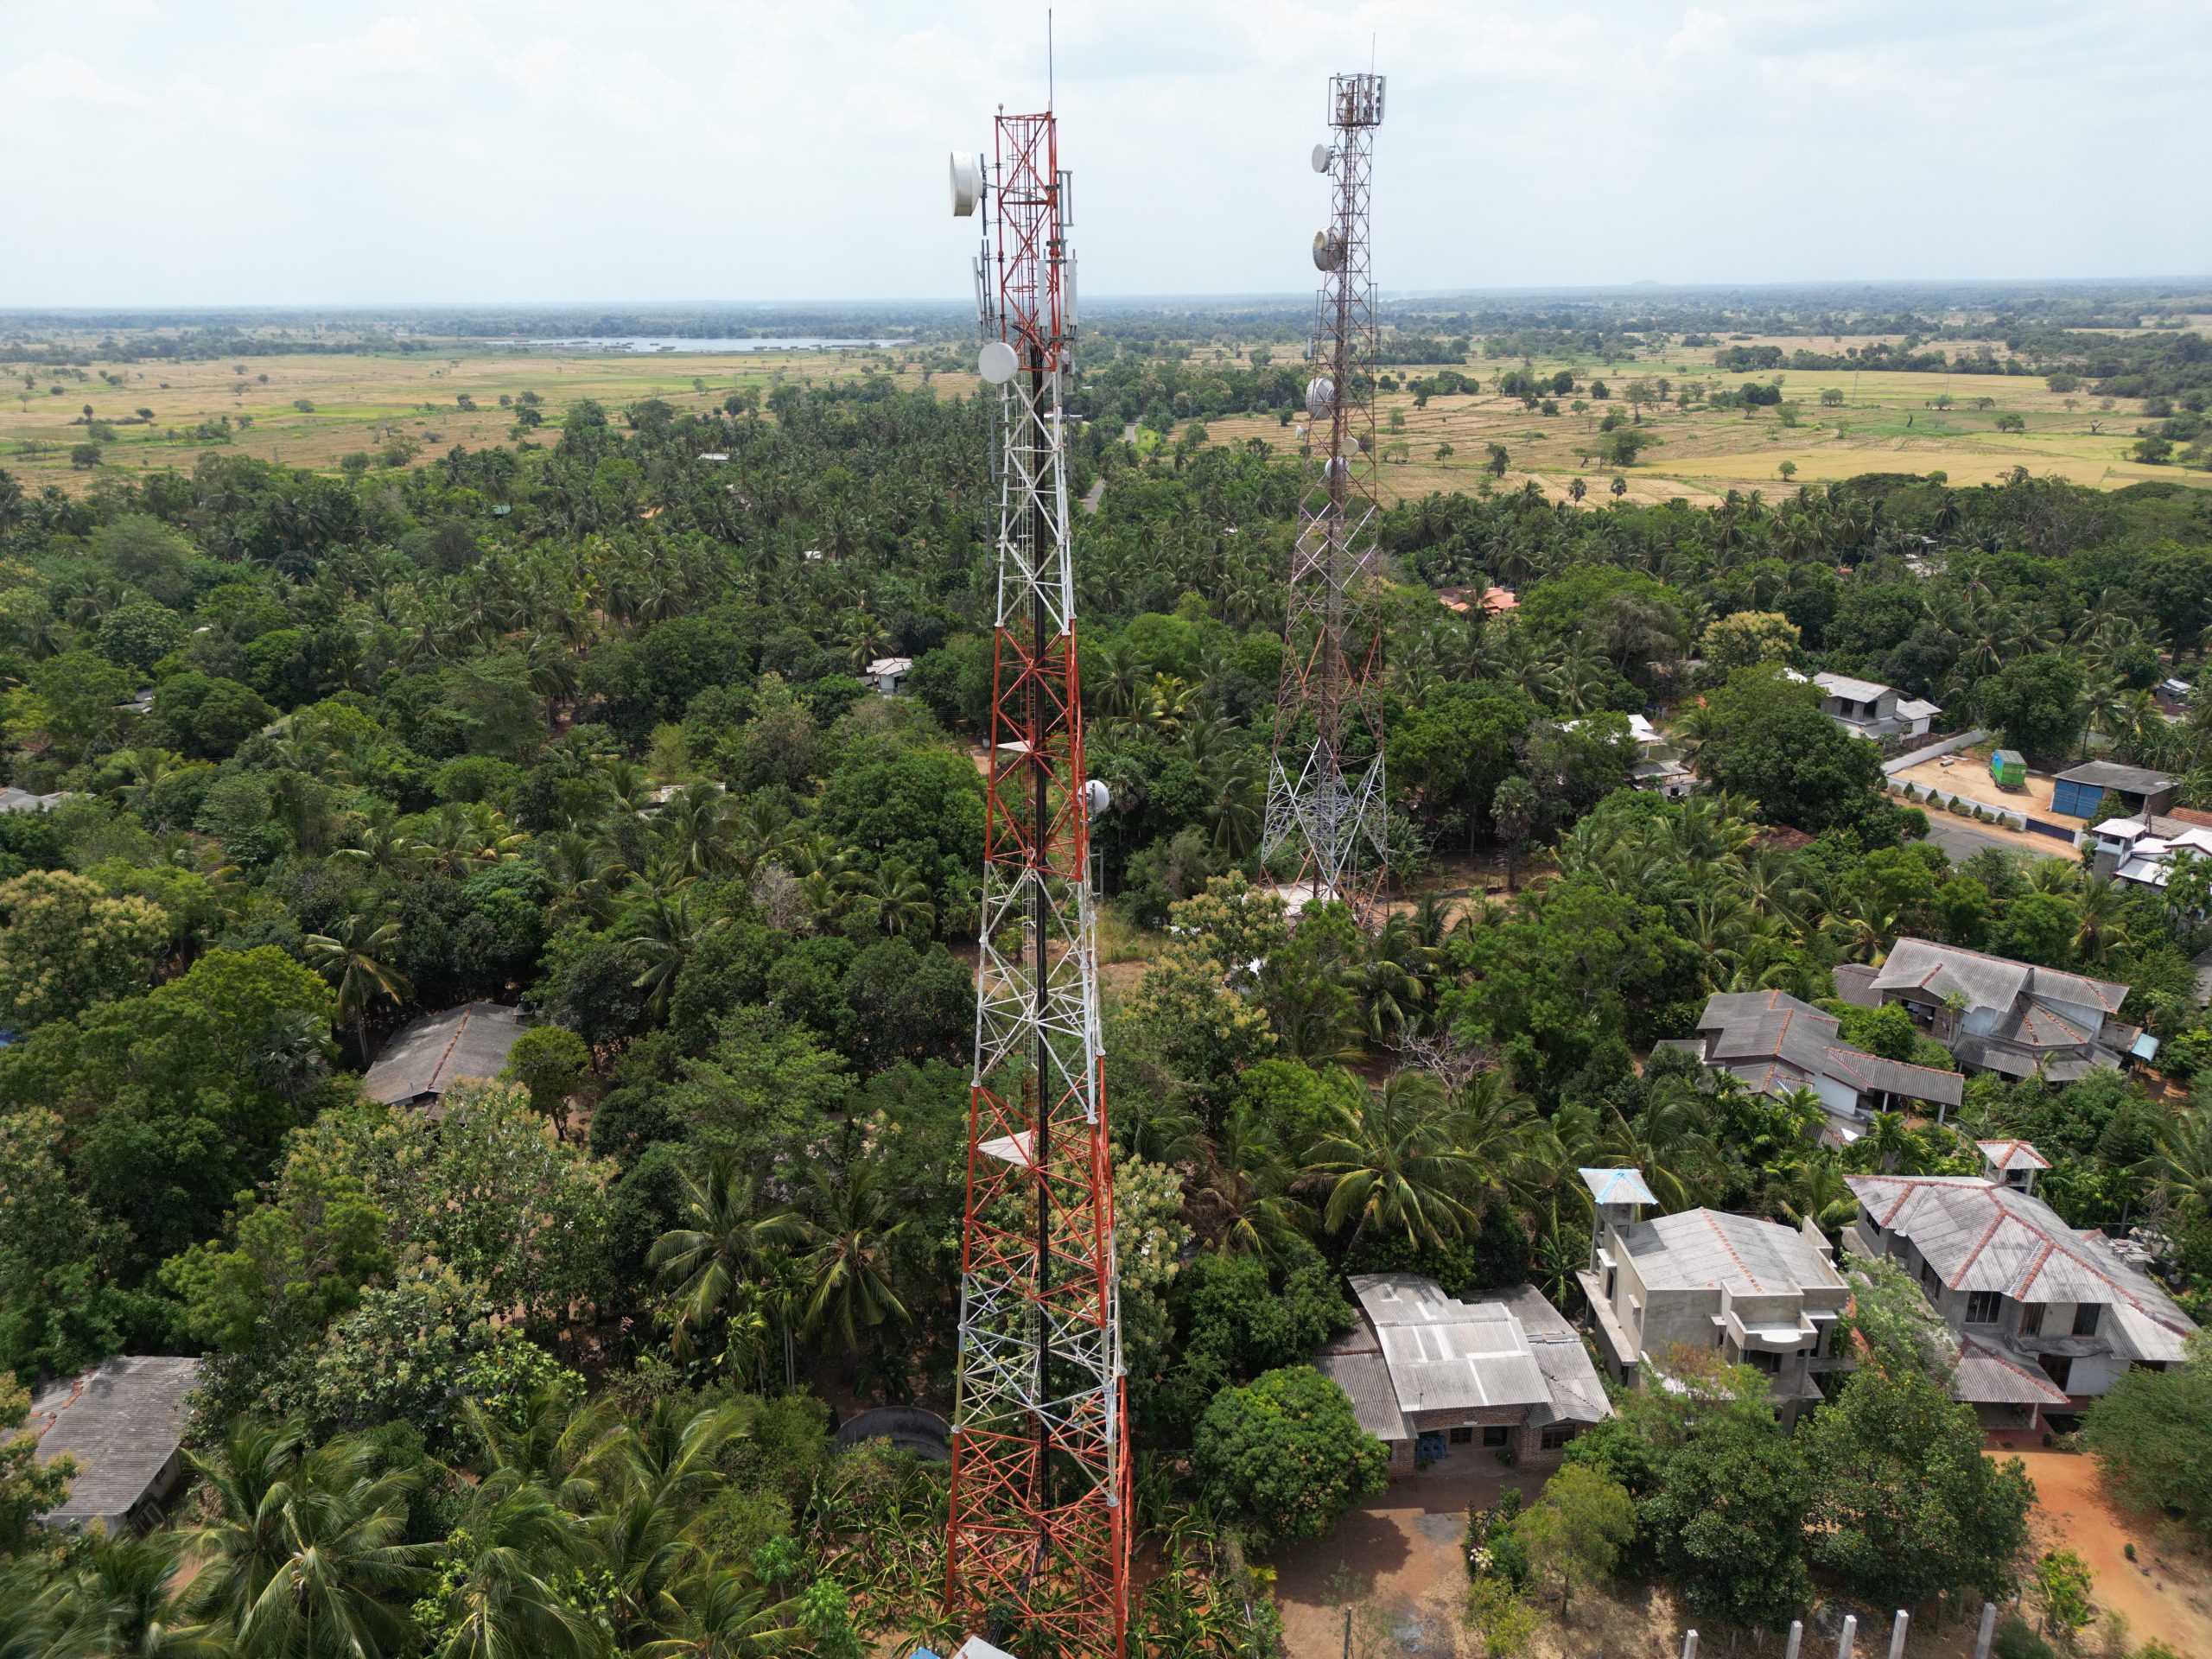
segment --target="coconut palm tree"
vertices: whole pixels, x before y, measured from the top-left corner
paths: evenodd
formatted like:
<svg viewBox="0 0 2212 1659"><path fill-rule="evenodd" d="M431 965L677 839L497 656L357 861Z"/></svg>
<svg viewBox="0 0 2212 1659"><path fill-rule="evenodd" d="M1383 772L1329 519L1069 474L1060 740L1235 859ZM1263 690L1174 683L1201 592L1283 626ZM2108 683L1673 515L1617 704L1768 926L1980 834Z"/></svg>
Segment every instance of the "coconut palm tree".
<svg viewBox="0 0 2212 1659"><path fill-rule="evenodd" d="M676 1320L671 1341L679 1356L689 1356L699 1332L727 1323L745 1305L745 1289L765 1246L798 1235L795 1225L785 1213L764 1205L753 1175L734 1152L716 1150L704 1171L690 1170L680 1173L683 1225L660 1234L647 1258L669 1288Z"/></svg>
<svg viewBox="0 0 2212 1659"><path fill-rule="evenodd" d="M1256 847L1262 825L1261 804L1262 774L1261 758L1251 748L1240 748L1219 756L1200 775L1206 801L1205 812L1211 823L1213 849L1232 860L1242 860Z"/></svg>
<svg viewBox="0 0 2212 1659"><path fill-rule="evenodd" d="M104 1541L78 1557L74 1570L48 1589L39 1654L42 1659L233 1659L238 1651L224 1624L195 1620L188 1611L188 1590L180 1579L187 1562L177 1531L162 1529L143 1535L126 1534ZM10 1622L4 1603L0 1601L0 1626ZM5 1638L0 1638L0 1656L12 1656Z"/></svg>
<svg viewBox="0 0 2212 1659"><path fill-rule="evenodd" d="M2171 1114L2158 1130L2153 1150L2134 1169L2152 1180L2153 1199L2161 1208L2200 1220L2212 1217L2212 1110L2198 1105Z"/></svg>
<svg viewBox="0 0 2212 1659"><path fill-rule="evenodd" d="M876 912L878 925L889 935L918 933L926 939L934 929L937 908L929 898L930 888L913 866L900 857L885 857L865 891Z"/></svg>
<svg viewBox="0 0 2212 1659"><path fill-rule="evenodd" d="M366 1064L365 1023L367 1011L380 997L399 1005L413 995L410 982L387 962L402 935L398 923L371 912L347 912L333 934L309 934L303 942L308 962L336 987L339 1018L353 1020L358 1055Z"/></svg>
<svg viewBox="0 0 2212 1659"><path fill-rule="evenodd" d="M465 1527L454 1536L467 1552L448 1566L443 1640L435 1649L440 1659L595 1659L602 1646L600 1632L560 1582L572 1570L588 1571L596 1565L582 1520L542 1487L526 1484L514 1488L494 1484L481 1490Z"/></svg>
<svg viewBox="0 0 2212 1659"><path fill-rule="evenodd" d="M815 1166L802 1224L802 1257L813 1280L802 1319L807 1331L834 1332L849 1352L859 1350L862 1328L907 1325L911 1317L896 1288L893 1253L910 1221L899 1213L899 1198L883 1185L874 1166L849 1156L841 1170Z"/></svg>
<svg viewBox="0 0 2212 1659"><path fill-rule="evenodd" d="M240 1653L301 1659L367 1659L411 1652L416 1633L407 1611L423 1577L427 1547L405 1544L406 1503L414 1477L403 1472L375 1473L376 1453L362 1442L340 1438L309 1450L298 1426L236 1422L213 1454L190 1456L206 1486L214 1516L188 1535L188 1548L207 1563L190 1597L194 1613L226 1624Z"/></svg>
<svg viewBox="0 0 2212 1659"><path fill-rule="evenodd" d="M2119 883L2108 877L2093 877L2083 882L2075 900L2078 918L2072 948L2078 960L2090 963L2103 963L2113 949L2132 943L2126 921L2126 899Z"/></svg>
<svg viewBox="0 0 2212 1659"><path fill-rule="evenodd" d="M1294 1192L1297 1172L1279 1129L1246 1106L1230 1112L1217 1135L1202 1141L1193 1160L1199 1167L1190 1188L1194 1217L1209 1237L1217 1230L1224 1249L1234 1254L1255 1254L1279 1260L1294 1236L1302 1234L1310 1224L1310 1214Z"/></svg>
<svg viewBox="0 0 2212 1659"><path fill-rule="evenodd" d="M722 874L731 864L731 832L736 808L728 793L711 783L695 783L675 792L656 817L655 826L675 866L687 876L712 876Z"/></svg>
<svg viewBox="0 0 2212 1659"><path fill-rule="evenodd" d="M777 1599L748 1573L709 1570L685 1585L676 1616L665 1633L641 1644L636 1650L639 1659L766 1659L790 1649L798 1639L796 1600Z"/></svg>
<svg viewBox="0 0 2212 1659"><path fill-rule="evenodd" d="M695 915L689 889L674 893L652 893L630 910L620 943L639 970L633 986L648 991L648 1006L656 1014L664 1009L686 962L703 938L727 926L729 918L721 915L702 924Z"/></svg>
<svg viewBox="0 0 2212 1659"><path fill-rule="evenodd" d="M1435 1243L1473 1230L1479 1224L1473 1201L1497 1185L1497 1174L1464 1147L1459 1133L1462 1124L1439 1079L1426 1072L1403 1071L1340 1108L1336 1120L1311 1150L1303 1176L1326 1194L1323 1220L1332 1232L1350 1224L1354 1243L1372 1225L1420 1243Z"/></svg>

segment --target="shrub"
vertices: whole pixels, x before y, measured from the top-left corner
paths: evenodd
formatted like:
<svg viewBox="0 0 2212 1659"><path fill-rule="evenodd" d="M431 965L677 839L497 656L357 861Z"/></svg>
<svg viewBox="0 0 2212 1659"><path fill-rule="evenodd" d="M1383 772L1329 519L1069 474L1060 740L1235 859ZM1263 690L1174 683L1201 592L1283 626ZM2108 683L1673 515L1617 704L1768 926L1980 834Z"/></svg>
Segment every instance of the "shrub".
<svg viewBox="0 0 2212 1659"><path fill-rule="evenodd" d="M1993 1649L1995 1659L2061 1659L2057 1650L2018 1617L2007 1617L2000 1622L1996 1632Z"/></svg>
<svg viewBox="0 0 2212 1659"><path fill-rule="evenodd" d="M1326 1536L1343 1511L1362 1498L1381 1491L1387 1483L1388 1454L1381 1441L1361 1429L1348 1398L1336 1383L1306 1364L1268 1370L1247 1387L1222 1389L1208 1407L1193 1438L1194 1465L1207 1497L1248 1520L1260 1542Z"/></svg>

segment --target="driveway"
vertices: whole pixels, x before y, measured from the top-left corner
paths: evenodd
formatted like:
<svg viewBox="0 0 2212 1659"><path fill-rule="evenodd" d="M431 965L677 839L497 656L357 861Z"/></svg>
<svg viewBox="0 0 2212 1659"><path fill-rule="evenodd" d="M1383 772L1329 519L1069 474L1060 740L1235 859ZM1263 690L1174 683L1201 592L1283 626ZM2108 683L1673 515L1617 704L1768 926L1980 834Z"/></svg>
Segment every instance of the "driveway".
<svg viewBox="0 0 2212 1659"><path fill-rule="evenodd" d="M1480 1451L1456 1456L1398 1482L1344 1516L1330 1538L1287 1547L1272 1556L1289 1659L1340 1659L1344 1650L1345 1610L1356 1607L1359 1634L1388 1630L1382 1647L1421 1659L1450 1659L1468 1583L1463 1551L1469 1506L1489 1507L1510 1484L1533 1498L1549 1471L1505 1468Z"/></svg>
<svg viewBox="0 0 2212 1659"><path fill-rule="evenodd" d="M1929 820L1929 839L1941 847L1954 863L1960 863L1982 851L1993 850L2037 856L2067 858L2070 851L2056 841L1961 820L1939 808L1923 805Z"/></svg>

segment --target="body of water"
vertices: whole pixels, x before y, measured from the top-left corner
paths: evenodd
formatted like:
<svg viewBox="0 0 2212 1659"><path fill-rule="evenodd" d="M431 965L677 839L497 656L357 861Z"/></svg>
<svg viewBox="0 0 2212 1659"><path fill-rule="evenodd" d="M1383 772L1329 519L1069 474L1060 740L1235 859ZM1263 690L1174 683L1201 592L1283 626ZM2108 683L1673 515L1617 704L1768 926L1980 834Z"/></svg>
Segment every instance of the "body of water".
<svg viewBox="0 0 2212 1659"><path fill-rule="evenodd" d="M614 336L552 340L512 340L499 343L516 347L636 353L733 353L849 348L879 348L907 345L909 341L889 339L776 338L711 338L674 336Z"/></svg>

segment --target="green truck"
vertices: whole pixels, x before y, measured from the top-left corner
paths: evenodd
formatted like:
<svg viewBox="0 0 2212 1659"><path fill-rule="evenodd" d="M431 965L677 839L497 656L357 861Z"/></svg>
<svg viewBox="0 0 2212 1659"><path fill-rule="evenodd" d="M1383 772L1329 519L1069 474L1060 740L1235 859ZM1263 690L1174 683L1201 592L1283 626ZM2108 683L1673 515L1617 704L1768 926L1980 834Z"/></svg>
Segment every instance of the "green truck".
<svg viewBox="0 0 2212 1659"><path fill-rule="evenodd" d="M1999 748L1993 753L1989 764L1989 771L1992 779L1999 787L2011 790L2024 790L2028 770L2024 757L2018 751Z"/></svg>

